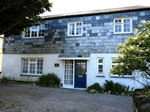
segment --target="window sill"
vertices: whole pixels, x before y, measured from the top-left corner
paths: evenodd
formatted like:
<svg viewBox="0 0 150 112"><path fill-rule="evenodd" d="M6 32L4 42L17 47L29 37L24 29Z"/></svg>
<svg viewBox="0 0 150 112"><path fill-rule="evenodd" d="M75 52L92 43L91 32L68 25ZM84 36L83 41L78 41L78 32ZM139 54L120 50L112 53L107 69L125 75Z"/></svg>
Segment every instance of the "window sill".
<svg viewBox="0 0 150 112"><path fill-rule="evenodd" d="M131 76L116 76L118 75L115 76L111 75L110 78L120 78L129 79L133 79L135 77Z"/></svg>
<svg viewBox="0 0 150 112"><path fill-rule="evenodd" d="M32 74L22 74L19 76L30 76L35 77L39 77L43 74L39 75L41 74L34 74L36 75Z"/></svg>
<svg viewBox="0 0 150 112"><path fill-rule="evenodd" d="M44 36L42 37L22 37L22 39L33 39L44 38Z"/></svg>
<svg viewBox="0 0 150 112"><path fill-rule="evenodd" d="M114 34L129 34L134 32L125 32L115 33L114 31Z"/></svg>
<svg viewBox="0 0 150 112"><path fill-rule="evenodd" d="M73 37L76 36L74 37L79 36L83 36L83 34L81 35L68 35L66 36L70 37L68 36Z"/></svg>
<svg viewBox="0 0 150 112"><path fill-rule="evenodd" d="M98 75L95 77L106 77L103 75Z"/></svg>

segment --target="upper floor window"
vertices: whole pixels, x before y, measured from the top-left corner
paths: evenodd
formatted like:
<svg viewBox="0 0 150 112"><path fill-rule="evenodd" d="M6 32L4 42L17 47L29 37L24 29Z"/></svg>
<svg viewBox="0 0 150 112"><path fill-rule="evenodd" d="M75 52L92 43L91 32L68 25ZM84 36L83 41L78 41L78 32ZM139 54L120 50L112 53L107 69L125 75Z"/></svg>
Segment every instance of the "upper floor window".
<svg viewBox="0 0 150 112"><path fill-rule="evenodd" d="M131 33L132 31L132 19L130 18L117 18L119 19L114 19L114 32L115 34L126 33Z"/></svg>
<svg viewBox="0 0 150 112"><path fill-rule="evenodd" d="M81 36L82 34L83 27L83 23L81 22L70 22L72 23L68 23L68 36Z"/></svg>
<svg viewBox="0 0 150 112"><path fill-rule="evenodd" d="M42 37L44 36L44 32L45 28L44 26L34 26L30 28L27 28L25 32L25 37L31 38Z"/></svg>

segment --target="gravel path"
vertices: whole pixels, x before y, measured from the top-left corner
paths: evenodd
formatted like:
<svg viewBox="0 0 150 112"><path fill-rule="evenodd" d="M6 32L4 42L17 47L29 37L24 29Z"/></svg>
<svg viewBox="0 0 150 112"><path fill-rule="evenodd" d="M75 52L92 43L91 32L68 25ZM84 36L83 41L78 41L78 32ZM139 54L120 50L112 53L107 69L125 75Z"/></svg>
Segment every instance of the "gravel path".
<svg viewBox="0 0 150 112"><path fill-rule="evenodd" d="M35 86L30 85L26 84L18 85L20 84L0 84L0 112L132 112L132 98L129 96L118 96L106 94L91 94L81 90L71 90L67 89L51 88Z"/></svg>

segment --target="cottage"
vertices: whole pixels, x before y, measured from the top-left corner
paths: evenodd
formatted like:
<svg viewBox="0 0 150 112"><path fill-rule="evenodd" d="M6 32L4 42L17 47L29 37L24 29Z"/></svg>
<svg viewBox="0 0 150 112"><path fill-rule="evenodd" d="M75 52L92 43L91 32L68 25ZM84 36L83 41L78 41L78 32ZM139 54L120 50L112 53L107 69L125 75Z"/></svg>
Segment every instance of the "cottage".
<svg viewBox="0 0 150 112"><path fill-rule="evenodd" d="M139 83L134 81L132 74L127 75L123 77L119 77L118 75L108 74L111 67L116 64L112 62L118 55L117 51L118 45L123 44L124 41L127 40L128 36L134 36L135 32L135 28L139 28L139 24L143 23L145 21L150 20L150 7L142 6L135 6L131 7L127 7L102 10L98 10L83 12L68 14L44 16L41 22L44 25L40 26L34 26L27 29L27 31L20 36L13 36L5 38L4 42L2 74L8 77L13 77L19 80L37 80L37 78L43 74L50 73L55 73L60 78L64 88L78 88L84 89L96 82L100 83L101 85L107 80L111 80L122 83L131 87L138 88L143 86Z"/></svg>

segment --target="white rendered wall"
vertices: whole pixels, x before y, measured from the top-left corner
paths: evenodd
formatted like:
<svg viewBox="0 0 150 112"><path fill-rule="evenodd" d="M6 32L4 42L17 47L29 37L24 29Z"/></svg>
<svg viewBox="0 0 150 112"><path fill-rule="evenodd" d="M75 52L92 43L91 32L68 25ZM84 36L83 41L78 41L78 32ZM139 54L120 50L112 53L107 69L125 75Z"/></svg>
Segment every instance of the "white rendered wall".
<svg viewBox="0 0 150 112"><path fill-rule="evenodd" d="M61 83L63 82L64 66L63 68L64 64L63 63L64 61L58 59L58 56L59 54L22 54L4 54L3 57L2 74L9 77L13 77L17 79L20 79L21 71L21 58L23 58L28 57L28 58L32 57L36 58L37 57L43 58L43 72L44 74L49 73L55 73L61 79ZM134 80L130 78L113 78L109 77L109 71L112 65L112 57L117 57L118 54L110 53L95 54L97 53L90 55L90 60L87 61L87 87L97 82L100 83L101 87L104 84L105 80L112 80L115 82L119 82L123 84L131 86L130 87L130 90L132 87L137 88L142 88L142 85ZM104 66L103 64L104 70L104 77L95 77L100 74L98 74L98 65L97 59L100 58L104 58ZM59 63L59 67L54 67L55 62L56 63Z"/></svg>
<svg viewBox="0 0 150 112"><path fill-rule="evenodd" d="M2 74L8 77L13 77L17 79L20 79L21 71L21 58L31 58L29 57L34 58L32 57L37 58L39 58L37 57L43 58L43 74L50 73L55 73L61 80L62 82L63 76L63 61L59 60L58 59L58 55L60 54L28 54L30 55L26 54L4 54L3 57L2 73ZM55 62L56 63L59 63L59 67L54 67Z"/></svg>
<svg viewBox="0 0 150 112"><path fill-rule="evenodd" d="M124 84L128 86L129 84L131 90L132 87L134 87L134 89L137 88L142 88L143 86L139 83L131 78L111 78L109 75L109 71L112 66L112 59L113 57L117 57L118 56L117 52L116 54L112 53L104 53L100 54L100 53L98 54L94 53L96 54L91 54L90 57L90 61L87 62L88 67L87 71L88 69L87 74L87 87L97 82L100 83L100 84L102 87L106 79L107 80L111 80L115 82L118 82ZM98 74L99 76L98 71L98 58L103 58L104 60L103 59L104 63L103 66L104 68L103 71L104 69L103 73L104 77L96 77Z"/></svg>

